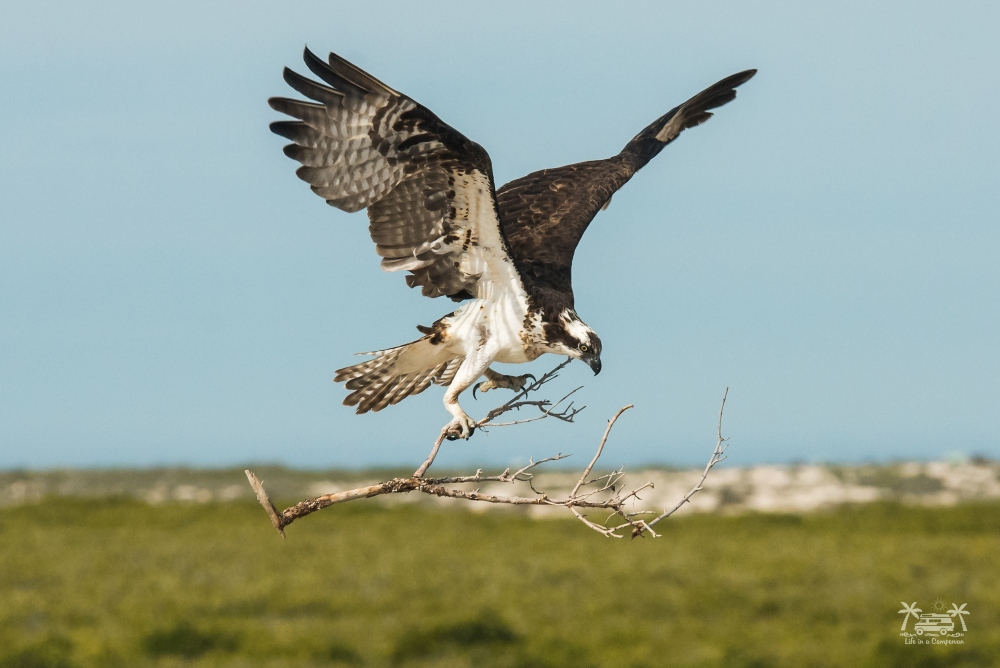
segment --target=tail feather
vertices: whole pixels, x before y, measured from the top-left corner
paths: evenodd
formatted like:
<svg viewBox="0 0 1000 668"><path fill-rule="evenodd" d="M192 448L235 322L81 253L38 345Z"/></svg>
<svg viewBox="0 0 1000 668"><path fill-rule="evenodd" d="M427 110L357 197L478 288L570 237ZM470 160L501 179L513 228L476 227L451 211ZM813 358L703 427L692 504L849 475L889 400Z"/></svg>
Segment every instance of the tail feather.
<svg viewBox="0 0 1000 668"><path fill-rule="evenodd" d="M374 357L356 365L340 369L336 373L335 382L345 382L345 388L352 391L342 402L349 406L356 406L356 413L375 412L425 390L432 382L444 385L450 384L464 357L450 357L442 345L429 342L432 336L426 336L418 340L398 347L370 353Z"/></svg>

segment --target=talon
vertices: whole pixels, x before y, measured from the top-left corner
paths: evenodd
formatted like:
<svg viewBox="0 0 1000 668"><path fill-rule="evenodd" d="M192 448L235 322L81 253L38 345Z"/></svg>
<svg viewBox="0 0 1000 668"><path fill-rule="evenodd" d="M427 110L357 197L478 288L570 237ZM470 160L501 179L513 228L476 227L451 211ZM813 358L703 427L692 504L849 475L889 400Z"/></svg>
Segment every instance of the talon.
<svg viewBox="0 0 1000 668"><path fill-rule="evenodd" d="M510 384L509 386L514 392L521 392L528 384L527 378L532 377L529 373L525 375L509 377Z"/></svg>
<svg viewBox="0 0 1000 668"><path fill-rule="evenodd" d="M486 392L493 389L509 389L518 392L522 391L527 384L528 377L535 381L535 377L530 374L519 376L509 376L495 372L491 369L487 369L485 374L488 379L474 387L474 394L476 389L485 393Z"/></svg>
<svg viewBox="0 0 1000 668"><path fill-rule="evenodd" d="M476 394L477 390L485 393L492 389L495 389L501 387L492 380L487 380L480 383L472 385L472 393L475 400L476 398Z"/></svg>
<svg viewBox="0 0 1000 668"><path fill-rule="evenodd" d="M462 415L454 419L449 423L446 435L446 439L451 441L460 439L469 440L476 429L476 423L467 415Z"/></svg>

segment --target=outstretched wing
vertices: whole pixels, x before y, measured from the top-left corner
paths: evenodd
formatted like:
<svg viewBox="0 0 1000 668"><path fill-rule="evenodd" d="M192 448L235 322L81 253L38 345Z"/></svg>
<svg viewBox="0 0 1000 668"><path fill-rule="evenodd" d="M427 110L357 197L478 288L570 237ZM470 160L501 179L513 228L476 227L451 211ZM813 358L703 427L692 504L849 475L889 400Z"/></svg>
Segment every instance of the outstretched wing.
<svg viewBox="0 0 1000 668"><path fill-rule="evenodd" d="M432 112L331 52L327 63L306 49L303 57L308 68L325 83L319 83L285 68L284 79L293 88L315 103L279 97L268 100L271 107L298 120L273 122L270 130L295 142L283 149L288 156L302 163L296 174L331 205L350 213L368 207L371 235L385 271L408 270L407 283L431 297L446 295L457 300L476 295L479 281L490 278L490 267L507 258L497 216L491 163L486 151L440 120Z"/></svg>
<svg viewBox="0 0 1000 668"><path fill-rule="evenodd" d="M749 80L757 70L747 70L722 80L660 117L631 140L618 155L605 160L591 161L536 172L506 184L497 193L502 228L512 257L527 288L555 292L566 296L572 307L571 266L575 250L584 232L599 210L607 206L613 194L685 129L701 124L713 115L710 110L721 106L736 98L735 88Z"/></svg>

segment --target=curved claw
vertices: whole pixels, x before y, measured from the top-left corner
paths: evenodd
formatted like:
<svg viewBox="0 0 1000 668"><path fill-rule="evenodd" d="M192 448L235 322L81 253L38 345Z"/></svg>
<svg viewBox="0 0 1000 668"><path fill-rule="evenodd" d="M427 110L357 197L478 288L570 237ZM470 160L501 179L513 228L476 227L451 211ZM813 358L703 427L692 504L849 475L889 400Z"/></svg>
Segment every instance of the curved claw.
<svg viewBox="0 0 1000 668"><path fill-rule="evenodd" d="M532 381L531 385L537 383L537 379L531 374L525 374L524 378L526 379L531 377ZM527 383L527 380L525 380L525 385L524 390L526 395L528 390L527 388L531 386Z"/></svg>
<svg viewBox="0 0 1000 668"><path fill-rule="evenodd" d="M476 392L478 388L478 383L474 383L472 389L472 395L475 401L476 397Z"/></svg>

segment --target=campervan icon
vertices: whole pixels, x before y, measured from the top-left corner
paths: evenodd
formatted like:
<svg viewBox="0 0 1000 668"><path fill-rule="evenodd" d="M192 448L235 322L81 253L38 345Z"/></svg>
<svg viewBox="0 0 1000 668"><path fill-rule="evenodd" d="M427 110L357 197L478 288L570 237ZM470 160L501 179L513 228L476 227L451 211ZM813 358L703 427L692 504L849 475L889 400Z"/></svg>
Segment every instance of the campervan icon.
<svg viewBox="0 0 1000 668"><path fill-rule="evenodd" d="M929 634L931 635L938 634L943 636L955 631L954 619L949 614L931 614L922 614L914 625L914 629L917 635Z"/></svg>

